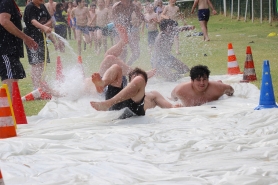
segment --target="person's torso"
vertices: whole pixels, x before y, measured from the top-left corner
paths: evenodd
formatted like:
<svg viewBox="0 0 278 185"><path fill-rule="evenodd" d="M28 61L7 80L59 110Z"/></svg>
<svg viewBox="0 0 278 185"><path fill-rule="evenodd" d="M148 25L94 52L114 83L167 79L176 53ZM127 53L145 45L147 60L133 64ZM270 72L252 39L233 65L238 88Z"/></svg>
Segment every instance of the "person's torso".
<svg viewBox="0 0 278 185"><path fill-rule="evenodd" d="M169 18L175 21L179 20L178 19L179 13L179 8L176 6L172 6L168 5L167 10L168 10L166 14Z"/></svg>
<svg viewBox="0 0 278 185"><path fill-rule="evenodd" d="M158 30L158 23L153 21L148 23L148 29L147 27L148 31L154 31ZM158 18L157 14L153 12L154 13L148 13L146 17L147 20L155 19L159 19Z"/></svg>
<svg viewBox="0 0 278 185"><path fill-rule="evenodd" d="M23 57L23 41L19 38L13 35L8 31L1 25L0 26L0 41L1 39L0 46L0 53L1 55L10 54L15 54L19 56L19 57ZM14 4L13 0L1 0L0 3L0 13L7 13L11 15L10 21L20 30L22 30L21 18L21 14L16 4Z"/></svg>
<svg viewBox="0 0 278 185"><path fill-rule="evenodd" d="M114 16L114 20L115 24L121 24L127 26L127 27L131 25L131 16L134 11L134 6L136 6L132 3L131 2L130 6L125 7L121 2L118 2L114 4L113 8L113 12L116 12L112 15Z"/></svg>
<svg viewBox="0 0 278 185"><path fill-rule="evenodd" d="M78 7L73 10L74 12L74 14L76 18L76 25L81 26L86 26L88 21L87 14L88 16L88 8L86 7L80 8Z"/></svg>
<svg viewBox="0 0 278 185"><path fill-rule="evenodd" d="M24 13L24 20L26 27L24 30L25 33L33 38L37 41L44 38L43 37L42 32L32 24L32 20L36 20L37 21L41 24L43 25L47 23L51 18L51 17L46 8L43 3L42 5L41 3L40 7L35 6L31 1L26 7Z"/></svg>
<svg viewBox="0 0 278 185"><path fill-rule="evenodd" d="M101 10L100 9L96 9L96 17L97 15L96 20L96 25L100 27L105 27L108 23L108 10L109 9L105 8Z"/></svg>
<svg viewBox="0 0 278 185"><path fill-rule="evenodd" d="M56 10L56 4L58 3L54 2L50 2L52 3L49 2L47 3L45 3L45 5L51 17L52 16L53 16Z"/></svg>

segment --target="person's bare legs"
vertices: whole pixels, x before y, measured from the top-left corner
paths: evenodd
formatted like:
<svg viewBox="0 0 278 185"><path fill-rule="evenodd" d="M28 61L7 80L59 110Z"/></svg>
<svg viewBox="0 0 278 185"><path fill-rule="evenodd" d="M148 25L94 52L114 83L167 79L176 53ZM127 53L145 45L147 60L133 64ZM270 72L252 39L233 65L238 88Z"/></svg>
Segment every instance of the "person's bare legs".
<svg viewBox="0 0 278 185"><path fill-rule="evenodd" d="M208 35L207 25L207 21L200 21L199 20L200 24L204 37L204 41L210 41L210 39Z"/></svg>
<svg viewBox="0 0 278 185"><path fill-rule="evenodd" d="M105 54L107 50L107 36L102 35L102 40L104 52Z"/></svg>
<svg viewBox="0 0 278 185"><path fill-rule="evenodd" d="M109 49L107 51L105 54L105 56L109 55L113 55L117 57L119 57L121 54L125 45L128 43L128 35L127 31L125 27L121 25L116 25L116 28L118 32L120 38L119 42L118 42L113 46Z"/></svg>
<svg viewBox="0 0 278 185"><path fill-rule="evenodd" d="M76 36L78 51L78 55L81 56L81 44L82 42L81 37L82 33L81 30L77 29L76 30Z"/></svg>
<svg viewBox="0 0 278 185"><path fill-rule="evenodd" d="M176 54L180 55L178 54L180 54L179 49L179 35L178 34L174 37L174 41L176 46Z"/></svg>
<svg viewBox="0 0 278 185"><path fill-rule="evenodd" d="M127 65L131 66L140 56L140 48L139 44L140 40L140 32L138 31L134 31L130 34L131 38L130 36L129 46L131 50L131 56L128 61L127 64Z"/></svg>
<svg viewBox="0 0 278 185"><path fill-rule="evenodd" d="M98 93L99 93L103 92L104 88L108 85L111 85L117 87L121 87L122 81L122 70L121 66L117 65L118 64L114 64L106 70L102 77L101 77L100 73L93 73L92 78L93 83L94 83Z"/></svg>
<svg viewBox="0 0 278 185"><path fill-rule="evenodd" d="M131 70L132 72L132 68L130 67L117 57L116 57L112 55L107 55L101 63L100 65L99 74L102 76L104 76L104 74L112 65L116 64L121 67L122 71L122 73L125 77Z"/></svg>
<svg viewBox="0 0 278 185"><path fill-rule="evenodd" d="M99 55L101 48L101 46L102 42L101 44L102 38L102 30L98 29L97 31L96 29L96 44L97 50L96 48L97 52L97 55Z"/></svg>
<svg viewBox="0 0 278 185"><path fill-rule="evenodd" d="M146 85L144 80L141 76L137 76L123 89L116 95L112 98L102 102L90 102L92 107L100 111L105 111L109 109L112 106L120 102L124 101L128 99L131 99L136 102L141 100L138 99L142 99L145 93L145 85Z"/></svg>
<svg viewBox="0 0 278 185"><path fill-rule="evenodd" d="M43 61L42 63L35 64L31 65L31 78L33 83L34 89L36 89L40 87L40 83L42 76L44 65Z"/></svg>
<svg viewBox="0 0 278 185"><path fill-rule="evenodd" d="M121 67L122 71L122 75L124 76L128 75L129 72L133 70L132 68L125 63L120 59L119 58L112 55L107 55L101 63L100 66L99 72L100 76L103 76L106 71L113 65L116 64ZM147 71L148 78L150 78L154 76L156 72L156 69L150 69L152 70Z"/></svg>

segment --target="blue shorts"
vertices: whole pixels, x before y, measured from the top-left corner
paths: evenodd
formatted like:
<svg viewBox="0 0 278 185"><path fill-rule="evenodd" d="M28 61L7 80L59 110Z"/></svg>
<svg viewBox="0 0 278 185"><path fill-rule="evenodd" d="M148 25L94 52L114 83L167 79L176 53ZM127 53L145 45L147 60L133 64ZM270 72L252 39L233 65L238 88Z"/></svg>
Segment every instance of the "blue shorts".
<svg viewBox="0 0 278 185"><path fill-rule="evenodd" d="M87 26L80 26L76 25L76 30L78 30L82 31L83 34L85 34L89 35L89 30Z"/></svg>
<svg viewBox="0 0 278 185"><path fill-rule="evenodd" d="M107 26L105 27L101 27L97 26L96 25L95 30L101 30L102 32L103 37L104 36L108 36L108 27Z"/></svg>
<svg viewBox="0 0 278 185"><path fill-rule="evenodd" d="M198 11L198 15L199 21L209 21L210 14L210 10L208 9L199 9Z"/></svg>

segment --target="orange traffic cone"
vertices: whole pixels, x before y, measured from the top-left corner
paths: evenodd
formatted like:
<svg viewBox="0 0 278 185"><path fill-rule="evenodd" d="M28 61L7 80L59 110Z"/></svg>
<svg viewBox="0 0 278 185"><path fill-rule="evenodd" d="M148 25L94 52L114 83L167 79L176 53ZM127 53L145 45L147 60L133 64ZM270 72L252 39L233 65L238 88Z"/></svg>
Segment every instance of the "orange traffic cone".
<svg viewBox="0 0 278 185"><path fill-rule="evenodd" d="M228 43L228 74L230 75L241 74L237 61L236 56L235 56L233 48L232 43Z"/></svg>
<svg viewBox="0 0 278 185"><path fill-rule="evenodd" d="M4 183L1 171L0 169L0 185L5 185L5 183Z"/></svg>
<svg viewBox="0 0 278 185"><path fill-rule="evenodd" d="M6 138L13 137L17 135L16 133L15 126L15 121L14 117L12 113L11 100L9 102L9 98L7 94L7 91L5 87L1 87L0 90L0 138Z"/></svg>
<svg viewBox="0 0 278 185"><path fill-rule="evenodd" d="M78 56L78 63L82 64L82 57L80 56Z"/></svg>
<svg viewBox="0 0 278 185"><path fill-rule="evenodd" d="M247 46L246 51L246 58L244 70L243 76L243 80L240 82L246 82L253 81L257 80L256 74L255 72L253 59L252 54L251 47L249 46Z"/></svg>
<svg viewBox="0 0 278 185"><path fill-rule="evenodd" d="M43 91L41 88L39 88L26 95L22 97L21 96L22 101L26 101L39 100L48 100L52 98L52 95Z"/></svg>
<svg viewBox="0 0 278 185"><path fill-rule="evenodd" d="M62 73L62 64L60 56L57 56L56 71L56 80L59 80L57 81L62 82L64 77Z"/></svg>
<svg viewBox="0 0 278 185"><path fill-rule="evenodd" d="M21 97L19 89L18 84L17 82L13 82L13 86L12 101L14 111L15 119L17 124L27 124L27 120L23 105L21 98Z"/></svg>
<svg viewBox="0 0 278 185"><path fill-rule="evenodd" d="M78 56L78 64L80 64L81 71L83 75L84 79L85 78L85 74L84 69L82 63L82 57L80 56Z"/></svg>

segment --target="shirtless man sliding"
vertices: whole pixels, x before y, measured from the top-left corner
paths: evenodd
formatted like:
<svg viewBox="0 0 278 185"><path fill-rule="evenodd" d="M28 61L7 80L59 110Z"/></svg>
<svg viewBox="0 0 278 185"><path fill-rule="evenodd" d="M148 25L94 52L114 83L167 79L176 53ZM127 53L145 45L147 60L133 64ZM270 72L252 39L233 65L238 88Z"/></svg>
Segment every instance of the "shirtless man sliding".
<svg viewBox="0 0 278 185"><path fill-rule="evenodd" d="M210 41L208 34L208 30L207 25L209 20L210 14L209 6L210 8L211 6L212 12L215 15L217 13L212 4L210 0L195 0L193 5L192 8L191 13L193 14L196 7L198 4L198 16L201 28L203 32L204 36L204 41Z"/></svg>
<svg viewBox="0 0 278 185"><path fill-rule="evenodd" d="M91 22L91 20L88 8L84 6L85 4L85 0L76 0L77 5L78 6L71 11L71 16L72 22L74 22L74 18L76 18L76 27L75 29L76 33L76 37L78 45L78 55L81 55L81 47L82 39L81 41L82 35L83 32L83 36L84 34L86 44L89 44L90 41L89 30L87 26L88 22Z"/></svg>
<svg viewBox="0 0 278 185"><path fill-rule="evenodd" d="M199 65L198 65L191 68L190 72L191 82L187 82L183 83L180 84L175 87L171 94L172 100L177 101L178 99L181 100L182 104L187 107L193 106L197 106L213 101L218 100L221 96L225 94L229 96L233 96L234 90L230 85L225 84L220 81L209 81L209 76L210 72L207 66Z"/></svg>

